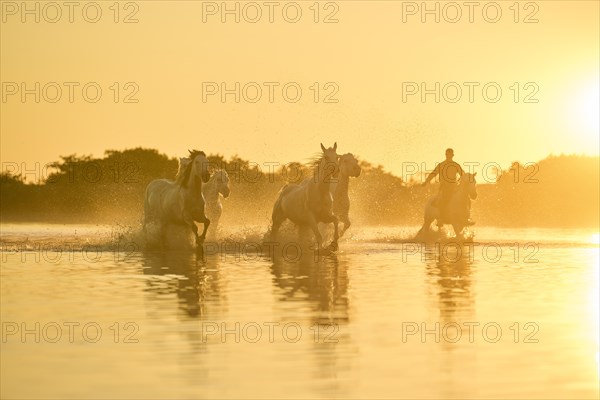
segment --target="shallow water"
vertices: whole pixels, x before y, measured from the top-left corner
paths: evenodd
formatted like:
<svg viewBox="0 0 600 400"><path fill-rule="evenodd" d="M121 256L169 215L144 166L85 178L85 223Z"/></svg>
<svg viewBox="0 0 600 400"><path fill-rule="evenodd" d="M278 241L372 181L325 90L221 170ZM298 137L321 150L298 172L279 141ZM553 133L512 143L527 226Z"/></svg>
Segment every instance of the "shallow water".
<svg viewBox="0 0 600 400"><path fill-rule="evenodd" d="M2 398L274 398L340 397L345 398L598 398L598 235L590 230L516 229L476 228L476 244L439 246L405 242L416 230L412 227L351 229L336 255L317 257L308 249L289 246L283 258L280 245L272 253L256 252L262 234L256 229L238 229L226 234L228 240L199 254L187 251L144 251L125 240L119 248L112 242L136 236L122 227L50 225L2 225L2 261L0 273L2 336L1 367Z"/></svg>

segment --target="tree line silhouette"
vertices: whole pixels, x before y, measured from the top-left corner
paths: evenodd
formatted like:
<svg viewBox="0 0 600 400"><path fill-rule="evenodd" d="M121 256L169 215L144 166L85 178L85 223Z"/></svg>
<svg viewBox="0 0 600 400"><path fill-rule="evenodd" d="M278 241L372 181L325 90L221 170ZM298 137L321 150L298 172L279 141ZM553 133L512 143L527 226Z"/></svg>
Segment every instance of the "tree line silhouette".
<svg viewBox="0 0 600 400"><path fill-rule="evenodd" d="M179 161L153 149L136 148L120 151L108 150L102 158L72 155L61 156L59 161L52 163L50 171L41 182L27 184L21 176L5 172L0 175L1 222L50 222L71 223L136 224L141 222L145 187L152 180L158 178L174 179ZM551 156L536 163L523 164L515 162L505 171L498 171L498 179L493 183L478 183L479 198L472 205L473 218L481 225L505 226L572 227L596 227L599 219L599 158L573 155ZM272 206L281 187L288 182L296 182L312 177L312 167L295 161L284 166L269 164L256 164L236 156L226 159L222 155L214 154L207 157L213 167L228 170L231 182L231 195L224 203L223 224L244 225L269 224ZM402 178L385 171L382 166L361 161L362 175L350 181L351 215L355 224L378 225L417 225L422 222L423 208L428 197L438 192L436 183L424 189L414 181L404 182Z"/></svg>

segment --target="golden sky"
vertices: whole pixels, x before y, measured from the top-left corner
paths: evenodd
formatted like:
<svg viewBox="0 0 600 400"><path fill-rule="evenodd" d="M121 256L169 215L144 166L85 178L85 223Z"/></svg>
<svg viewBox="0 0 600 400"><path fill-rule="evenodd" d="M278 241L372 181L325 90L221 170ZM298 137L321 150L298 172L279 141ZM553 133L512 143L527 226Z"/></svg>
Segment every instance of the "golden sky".
<svg viewBox="0 0 600 400"><path fill-rule="evenodd" d="M590 1L482 2L471 11L463 2L438 2L440 22L434 22L435 15L422 15L422 2L382 1L349 1L327 2L297 1L282 11L287 2L273 2L273 23L264 2L238 2L240 23L235 23L235 14L221 15L222 2L180 1L152 1L120 2L117 16L113 1L97 1L102 13L97 23L87 22L95 18L96 6L81 1L73 10L73 22L69 22L69 7L61 6L59 19L56 7L39 1L39 23L35 22L36 13L23 15L22 2L1 1L1 162L45 163L71 153L101 155L107 149L151 147L176 157L191 147L228 156L238 154L257 163L302 160L319 150L319 141L328 145L337 140L340 153L350 152L400 175L403 162L432 163L443 158L445 147L454 147L457 161L497 162L506 167L512 160L536 161L552 153L598 154L599 32L599 1ZM230 90L240 81L240 103L230 93L223 103L219 94L202 96L207 82L225 83ZM84 100L82 86L93 81L102 89L102 97L95 103ZM253 81L262 89L262 96L255 104L244 99L243 87ZM22 103L20 86L23 81L30 90L40 81L40 103L30 93ZM422 102L420 83L433 90L439 81L440 103L429 93ZM124 96L137 88L136 103L123 103ZM255 98L255 85L246 86L246 99ZM336 103L325 103L326 96L336 90ZM296 85L302 89L302 97L293 104ZM57 103L48 102L56 97L56 85L63 91ZM74 82L72 103L69 99L69 86L63 82ZM497 86L503 91L497 102L492 102ZM257 23L250 22L256 15L257 5L262 14ZM283 97L282 88L288 82L288 93L288 101ZM463 96L452 104L458 86ZM298 22L291 23L298 9L302 12ZM119 101L115 103L115 81L119 89ZM137 23L122 22L129 14ZM409 96L406 90L416 88L420 92ZM269 87L273 87L273 102L269 102ZM469 101L469 87L473 87L473 102ZM503 13L494 24L497 8ZM434 9L436 2L427 2L427 7ZM481 90L487 84L487 100ZM226 2L231 10L237 2ZM316 83L320 89L314 102ZM37 2L27 2L32 10Z"/></svg>

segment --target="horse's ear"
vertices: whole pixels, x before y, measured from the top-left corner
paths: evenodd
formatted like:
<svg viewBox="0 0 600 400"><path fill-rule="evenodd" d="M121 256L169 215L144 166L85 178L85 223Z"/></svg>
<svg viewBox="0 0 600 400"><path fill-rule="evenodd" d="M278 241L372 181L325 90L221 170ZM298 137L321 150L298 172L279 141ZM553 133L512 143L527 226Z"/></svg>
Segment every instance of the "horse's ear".
<svg viewBox="0 0 600 400"><path fill-rule="evenodd" d="M188 149L189 155L191 156L192 155L192 151Z"/></svg>
<svg viewBox="0 0 600 400"><path fill-rule="evenodd" d="M327 151L325 150L327 149L323 146L322 142L320 145L323 152Z"/></svg>
<svg viewBox="0 0 600 400"><path fill-rule="evenodd" d="M476 172L472 175L475 176L477 175L477 172Z"/></svg>
<svg viewBox="0 0 600 400"><path fill-rule="evenodd" d="M335 142L333 148L334 151L336 151L337 147L337 142Z"/></svg>

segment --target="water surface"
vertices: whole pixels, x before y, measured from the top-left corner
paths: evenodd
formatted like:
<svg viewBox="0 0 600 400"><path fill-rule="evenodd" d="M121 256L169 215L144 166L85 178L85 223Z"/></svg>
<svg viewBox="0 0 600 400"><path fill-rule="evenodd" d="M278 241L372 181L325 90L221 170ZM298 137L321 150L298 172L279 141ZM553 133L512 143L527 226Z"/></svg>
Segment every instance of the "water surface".
<svg viewBox="0 0 600 400"><path fill-rule="evenodd" d="M575 230L478 228L475 245L436 247L404 242L413 228L384 228L354 229L335 255L319 258L306 251L299 258L290 250L287 257L252 252L257 241L245 235L203 256L189 251L147 251L110 244L121 234L103 226L35 225L3 225L0 278L2 331L1 374L2 398L315 398L598 398L598 256L597 231Z"/></svg>

